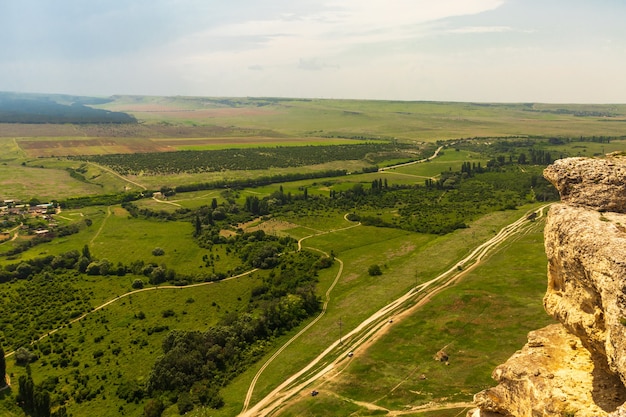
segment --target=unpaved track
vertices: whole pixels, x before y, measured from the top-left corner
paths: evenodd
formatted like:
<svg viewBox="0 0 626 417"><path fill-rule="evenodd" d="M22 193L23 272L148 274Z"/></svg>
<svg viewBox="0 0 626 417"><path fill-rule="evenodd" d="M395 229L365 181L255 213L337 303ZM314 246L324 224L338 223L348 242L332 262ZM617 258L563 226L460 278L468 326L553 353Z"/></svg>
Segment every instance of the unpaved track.
<svg viewBox="0 0 626 417"><path fill-rule="evenodd" d="M325 301L321 312L315 319L299 332L290 339L273 354L263 365L255 375L249 387L243 404L242 413L246 412L248 408L257 382L263 372L291 343L297 339L320 320L325 315L330 299L330 295L342 274L344 266L343 262L338 258L333 258L338 262L340 266L334 281L328 289L325 295ZM298 242L298 251L302 250L302 242L309 238L333 232L341 231L353 228L361 225L361 222L353 225L338 229L334 229L327 232L321 232L301 238ZM318 249L312 248L308 248L320 252L327 256L330 255ZM347 214L343 216L346 221L348 221Z"/></svg>
<svg viewBox="0 0 626 417"><path fill-rule="evenodd" d="M410 314L425 303L435 294L453 283L478 265L485 256L507 239L523 230L529 223L526 214L518 220L503 228L492 238L478 247L448 270L430 281L420 284L402 296L383 307L342 338L346 343L341 343L339 339L333 343L301 370L288 378L251 408L239 415L243 417L257 417L270 416L280 409L290 398L311 384L324 377L333 377L340 373L349 362L351 358L346 354L371 343L387 330L389 319L401 313ZM549 205L545 205L536 210L539 218L543 215L543 211ZM420 300L411 306L409 302L414 302Z"/></svg>
<svg viewBox="0 0 626 417"><path fill-rule="evenodd" d="M97 164L92 162L87 162L90 164L99 169L106 171L122 180L134 185L144 190L147 190L147 187L141 184L131 180L125 177L113 170L105 166Z"/></svg>
<svg viewBox="0 0 626 417"><path fill-rule="evenodd" d="M384 172L391 169L412 165L414 164L426 162L431 160L437 157L439 153L443 148L443 146L440 146L440 147L436 149L434 153L429 157L420 160L399 164L381 168L379 168L378 172Z"/></svg>
<svg viewBox="0 0 626 417"><path fill-rule="evenodd" d="M80 316L70 321L65 325L49 331L37 339L31 342L30 346L42 340L64 328L83 319L89 315L110 305L126 297L139 293L148 291L163 290L179 290L214 284L220 282L224 282L230 280L239 278L250 274L259 270L256 268L238 275L226 278L222 280L205 282L183 286L157 286L144 288L125 293L96 307ZM5 358L15 355L15 351L5 354Z"/></svg>

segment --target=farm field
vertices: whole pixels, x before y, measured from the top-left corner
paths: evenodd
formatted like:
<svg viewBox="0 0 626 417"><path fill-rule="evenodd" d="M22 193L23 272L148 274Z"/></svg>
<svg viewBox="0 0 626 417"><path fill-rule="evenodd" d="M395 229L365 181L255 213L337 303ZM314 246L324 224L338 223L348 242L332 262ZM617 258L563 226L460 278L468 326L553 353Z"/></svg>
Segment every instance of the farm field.
<svg viewBox="0 0 626 417"><path fill-rule="evenodd" d="M177 415L230 417L240 415L249 390L252 405L383 306L451 268L504 227L557 198L555 192L540 175L543 168L560 156L597 156L626 149L626 106L407 102L278 99L117 96L97 108L132 113L138 124L0 125L0 198L3 202L0 249L0 346L4 349L11 388L0 392L0 416L24 416L15 399L29 374L38 392L48 392L52 412L62 415L144 416L157 406L164 417ZM436 295L411 315L397 320L382 337L356 353L339 375L314 387L320 394L312 398L308 387L277 413L284 416L361 415L413 410L415 415L457 416L464 411L473 394L491 384L490 370L523 345L528 330L551 322L540 306L546 280L541 217L502 245L460 281ZM189 350L210 333L231 335L229 341L209 351ZM449 366L432 359L442 347L450 356ZM445 402L459 407L420 412L427 405L444 407ZM219 351L224 355L200 363L196 360Z"/></svg>

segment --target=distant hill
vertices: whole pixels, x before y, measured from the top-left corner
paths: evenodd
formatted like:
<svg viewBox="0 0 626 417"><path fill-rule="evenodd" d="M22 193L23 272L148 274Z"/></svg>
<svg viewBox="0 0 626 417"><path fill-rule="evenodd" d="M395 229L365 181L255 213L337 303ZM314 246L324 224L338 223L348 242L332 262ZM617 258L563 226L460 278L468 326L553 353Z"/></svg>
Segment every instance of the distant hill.
<svg viewBox="0 0 626 417"><path fill-rule="evenodd" d="M35 123L59 124L70 123L80 124L107 123L119 124L126 123L137 123L135 117L125 113L93 108L87 106L108 103L110 99L102 98L60 95L32 94L0 92L0 123Z"/></svg>

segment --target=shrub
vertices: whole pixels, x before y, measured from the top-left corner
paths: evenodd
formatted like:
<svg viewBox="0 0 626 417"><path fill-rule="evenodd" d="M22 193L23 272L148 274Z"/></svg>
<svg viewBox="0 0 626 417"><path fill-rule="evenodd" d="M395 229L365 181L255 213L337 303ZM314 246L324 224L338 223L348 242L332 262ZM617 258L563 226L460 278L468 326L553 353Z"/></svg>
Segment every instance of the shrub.
<svg viewBox="0 0 626 417"><path fill-rule="evenodd" d="M379 265L375 264L372 264L368 269L368 273L371 277L372 276L382 275L382 271Z"/></svg>
<svg viewBox="0 0 626 417"><path fill-rule="evenodd" d="M163 256L165 253L164 249L160 248L161 247L157 247L152 250L152 255L157 256Z"/></svg>
<svg viewBox="0 0 626 417"><path fill-rule="evenodd" d="M25 365L35 361L39 358L38 357L37 355L29 351L28 349L22 347L16 350L14 357L15 357L15 361L17 365Z"/></svg>

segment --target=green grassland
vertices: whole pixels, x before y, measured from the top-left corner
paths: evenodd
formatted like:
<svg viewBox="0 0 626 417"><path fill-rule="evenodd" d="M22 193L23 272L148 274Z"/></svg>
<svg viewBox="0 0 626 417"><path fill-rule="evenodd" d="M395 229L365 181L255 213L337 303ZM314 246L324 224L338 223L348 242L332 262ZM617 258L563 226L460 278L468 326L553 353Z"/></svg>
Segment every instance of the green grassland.
<svg viewBox="0 0 626 417"><path fill-rule="evenodd" d="M45 379L58 377L60 381L65 381L66 390L84 390L86 397L96 392L100 394L93 400L73 404L70 411L74 415L92 415L96 410L98 416L142 415L142 404L120 399L117 394L120 384L140 384L146 379L155 360L161 353L161 342L170 329L189 330L207 327L217 322L220 318L244 308L246 304L250 286L259 281L257 277L250 276L235 280L186 289L163 289L135 294L124 298L108 307L92 314L79 322L69 326L34 346L34 352L41 354L41 359L30 367L36 383L40 383ZM10 374L15 381L24 371L23 367L14 366L12 361L8 361ZM65 366L59 364L65 355L70 358L70 364ZM162 313L167 310L172 310L174 315L164 318ZM144 318L138 318L139 313L143 313Z"/></svg>
<svg viewBox="0 0 626 417"><path fill-rule="evenodd" d="M432 140L476 137L530 135L579 135L583 132L590 135L621 135L624 129L620 122L626 114L626 105L614 105L504 104L382 101L272 99L267 98L231 99L183 97L179 98L139 97L119 97L115 101L99 106L110 110L127 111L139 119L159 123L166 120L172 123L203 124L215 124L276 131L286 135L350 137L366 135L370 137L395 138L402 140ZM203 110L214 110L210 117L203 119L193 114ZM140 109L147 104L159 106L163 112L155 112L153 107L147 112ZM173 110L190 110L188 113Z"/></svg>
<svg viewBox="0 0 626 417"><path fill-rule="evenodd" d="M389 331L373 347L355 352L355 356L339 377L316 388L320 391L319 397L301 396L280 415L289 416L320 416L326 408L336 407L333 416L372 415L357 403L368 403L390 410L410 409L431 403L470 402L474 393L493 385L490 375L491 371L525 343L526 333L552 322L543 310L541 299L546 287L545 272L546 261L542 241L542 223L538 222L533 231L508 242L495 253L482 265L468 273L461 282L443 291L409 317L394 322ZM435 360L434 355L443 348L449 356L449 364ZM457 415L464 410L455 409L448 414L440 410L436 415ZM427 415L416 411L413 415Z"/></svg>
<svg viewBox="0 0 626 417"><path fill-rule="evenodd" d="M242 261L230 246L216 242L201 247L194 237L193 217L167 220L167 215L209 207L214 201L237 214L248 197L301 196L305 189L312 201L256 218L250 225L231 225L227 229L275 224L267 233L301 239L304 248L333 255L343 262L343 273L333 289L326 314L302 337L294 341L262 374L253 393L253 404L339 338L339 321L346 333L393 299L450 268L502 228L542 204L534 202L506 210L502 207L468 219L465 226L444 234L417 233L406 228L365 226L344 217L353 212L393 222L405 204L360 207L364 200L329 200L331 193L348 194L358 188L369 192L373 182L381 179L396 187L411 187L461 171L467 162L486 166L498 157L512 161L510 171L491 172L483 177L495 184L499 174L505 190L515 172L539 176L543 166L512 163L523 152L545 151L558 156L594 156L626 148L626 106L388 102L340 100L241 99L120 96L97 107L132 113L142 124L135 126L79 127L78 132L120 139L98 149L103 154L119 151L122 142L128 150L135 134L145 148L214 149L373 142L412 144L414 153L369 155L365 159L332 160L309 166L195 173L118 175L107 167L63 157L34 157L19 145L25 141L70 141L72 136L29 137L25 135L0 138L0 199L59 201L73 197L112 195L193 184L342 169L350 175L273 183L255 187L218 188L176 193L167 197L132 199L138 209L163 215L151 217L134 216L117 202L63 209L53 217L62 226L76 226L76 233L52 239L10 256L5 255L35 238L19 222L29 225L36 220L25 219L10 224L17 239L0 243L0 266L6 268L87 248L95 259L127 265L140 261L172 269L199 284L220 271L227 277L241 271ZM439 294L412 315L394 323L386 335L366 350L360 350L339 378L322 384L319 397L301 396L279 414L284 416L377 415L385 412L366 410L357 401L392 410L444 401L469 402L473 393L492 384L490 371L523 345L527 331L550 322L540 306L546 280L541 221L536 221L527 233L510 240L458 283ZM0 284L0 299L15 305L23 298L24 317L43 317L20 335L27 345L0 338L6 350L22 345L40 356L29 368L37 385L58 378L56 395L68 395L67 409L71 415L140 416L148 398L121 398L146 381L169 330L204 330L230 315L247 310L252 291L271 273L264 271L196 287L169 289L149 284L147 274L93 275L69 271L54 277L54 273L32 280L17 279ZM310 320L265 342L262 358L220 389L226 405L218 410L197 408L189 415L227 417L239 414L249 383L268 357ZM23 416L15 402L18 378L29 370L7 359L13 388L0 392L0 416ZM364 172L375 164L382 167L430 156L435 141L452 139L436 159L377 172ZM316 294L323 300L340 267L319 270ZM451 358L448 366L433 360L433 355L444 346ZM167 397L165 416L177 416L176 397ZM68 325L69 318L75 318L110 300L110 305ZM146 283L145 291L128 295L138 279ZM439 201L456 189L442 189L432 194ZM381 265L382 275L372 276L367 271L372 264ZM55 297L69 299L65 310L53 302ZM414 415L460 415L454 410ZM27 342L60 328L32 346ZM593 142L593 136L611 136L611 141ZM11 317L19 324L19 314L11 309ZM532 202L532 195L515 201ZM530 137L535 141L529 145L520 143ZM76 156L82 143L70 152Z"/></svg>
<svg viewBox="0 0 626 417"><path fill-rule="evenodd" d="M90 165L82 180L70 177L67 168L78 169L82 163L65 159L62 155L99 154L126 152L159 152L165 149L210 149L289 146L293 145L355 143L366 141L392 140L415 144L460 138L537 137L572 138L598 136L621 137L625 135L626 106L620 105L593 105L497 104L331 100L245 99L146 97L118 96L111 102L96 106L113 110L126 110L135 115L141 123L132 127L76 128L76 136L44 136L39 128L36 137L28 136L29 129L1 137L2 163L0 167L0 199L28 199L34 194L47 200L76 196L138 190L227 179L237 179L297 172L312 172L330 169L345 169L352 173L372 164L361 161L328 161L320 165L295 168L272 168L255 171L232 171L197 174L138 175L121 178L103 168ZM578 148L568 154L589 156L608 152L621 147L604 143ZM431 172L415 173L408 166L397 171L432 177L438 175L440 167L433 165ZM403 160L390 156L378 162L380 167ZM27 149L19 146L24 141L46 145ZM26 157L27 152L35 153L41 148L48 157ZM55 142L73 144L55 148ZM49 148L59 153L50 158Z"/></svg>
<svg viewBox="0 0 626 417"><path fill-rule="evenodd" d="M343 324L343 332L348 331L388 302L414 286L443 272L468 253L471 248L493 236L500 227L520 217L523 212L500 212L485 217L474 223L470 229L466 229L441 237L433 237L360 227L336 234L327 234L305 240L303 245L329 251L333 249L344 262L344 275L333 291L327 315L304 337L296 341L282 353L278 360L271 363L257 384L258 390L252 398L260 399L287 375L291 375L310 361L317 353L339 338L339 319ZM241 401L255 368L235 380L223 395L235 401ZM370 277L367 273L367 268L370 264L382 260L386 262L382 276ZM334 277L324 274L320 276L320 290L324 291ZM216 412L215 416L230 416L235 408ZM414 341L408 339L405 343L408 350L414 345ZM533 314L543 317L545 313L537 310ZM542 250L540 241L535 249ZM545 271L545 262L540 267ZM344 404L349 410L351 404Z"/></svg>

